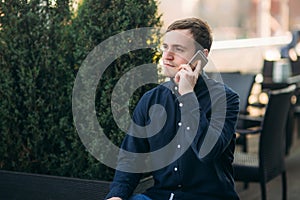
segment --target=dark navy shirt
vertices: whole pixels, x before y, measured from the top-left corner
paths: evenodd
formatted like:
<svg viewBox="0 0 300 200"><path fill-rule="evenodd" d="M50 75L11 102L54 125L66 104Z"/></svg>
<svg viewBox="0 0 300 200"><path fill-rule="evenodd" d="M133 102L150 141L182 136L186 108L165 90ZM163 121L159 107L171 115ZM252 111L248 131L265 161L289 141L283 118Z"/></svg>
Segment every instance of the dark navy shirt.
<svg viewBox="0 0 300 200"><path fill-rule="evenodd" d="M235 129L239 108L239 98L237 94L225 85L208 78L204 73L198 80L193 93L179 95L177 85L172 81L168 81L145 93L136 107L133 116L133 122L138 126L131 126L122 144L122 149L135 153L144 153L155 152L145 160L145 171L153 169L154 186L148 189L145 194L154 200L169 200L171 196L175 200L234 200L239 199L235 189L232 164L235 145ZM107 198L115 196L125 200L130 197L142 177L141 167L137 158L121 152L119 156L119 164ZM135 166L137 173L133 173Z"/></svg>

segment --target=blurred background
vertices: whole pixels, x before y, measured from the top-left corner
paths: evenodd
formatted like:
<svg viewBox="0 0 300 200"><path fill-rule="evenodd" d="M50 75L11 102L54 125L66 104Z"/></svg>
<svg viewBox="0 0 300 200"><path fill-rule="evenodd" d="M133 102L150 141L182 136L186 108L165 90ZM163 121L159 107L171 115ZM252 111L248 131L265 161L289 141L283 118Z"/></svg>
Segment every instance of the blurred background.
<svg viewBox="0 0 300 200"><path fill-rule="evenodd" d="M296 0L229 0L225 1L209 0L161 0L158 6L159 10L162 14L162 18L164 22L165 27L174 20L184 17L191 16L195 16L203 18L212 26L214 38L214 42L211 54L211 59L214 65L220 71L238 71L258 73L262 68L264 58L271 59L280 59L280 48L292 42L292 33L300 29L300 1ZM209 64L207 71L211 68L212 63Z"/></svg>

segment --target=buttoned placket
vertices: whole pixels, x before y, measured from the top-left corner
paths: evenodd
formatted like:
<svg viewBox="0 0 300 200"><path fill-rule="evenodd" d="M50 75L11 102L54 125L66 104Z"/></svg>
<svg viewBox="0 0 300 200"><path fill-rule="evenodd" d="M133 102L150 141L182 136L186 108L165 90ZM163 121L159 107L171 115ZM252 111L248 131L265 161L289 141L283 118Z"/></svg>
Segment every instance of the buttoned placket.
<svg viewBox="0 0 300 200"><path fill-rule="evenodd" d="M172 90L172 94L176 96L175 97L178 101L178 97L180 97L180 95L178 91L178 86L176 85L174 86L173 86ZM178 141L177 147L176 147L178 151L181 151L182 149L182 147L180 143L182 141ZM179 165L176 165L173 169L175 173L179 173ZM179 129L184 127L182 122L180 120L177 124L178 128ZM175 105L178 105L180 111L180 109L185 105L181 102L177 102L179 103ZM178 184L177 187L180 188L183 186L180 184ZM190 130L190 127L188 126L184 129L189 130Z"/></svg>

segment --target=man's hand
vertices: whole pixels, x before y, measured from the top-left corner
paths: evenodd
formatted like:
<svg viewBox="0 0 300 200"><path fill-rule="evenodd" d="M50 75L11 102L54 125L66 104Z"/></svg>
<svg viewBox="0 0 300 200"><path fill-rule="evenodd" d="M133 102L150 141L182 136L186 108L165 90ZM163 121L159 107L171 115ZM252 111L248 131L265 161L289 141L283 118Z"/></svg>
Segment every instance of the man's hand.
<svg viewBox="0 0 300 200"><path fill-rule="evenodd" d="M201 72L201 61L198 61L196 66L194 70L193 70L191 66L186 64L180 65L179 71L177 73L174 78L175 83L179 84L178 85L178 90L181 95L183 95L193 91L199 76Z"/></svg>
<svg viewBox="0 0 300 200"><path fill-rule="evenodd" d="M106 200L123 200L121 198L117 197L113 197L108 199Z"/></svg>

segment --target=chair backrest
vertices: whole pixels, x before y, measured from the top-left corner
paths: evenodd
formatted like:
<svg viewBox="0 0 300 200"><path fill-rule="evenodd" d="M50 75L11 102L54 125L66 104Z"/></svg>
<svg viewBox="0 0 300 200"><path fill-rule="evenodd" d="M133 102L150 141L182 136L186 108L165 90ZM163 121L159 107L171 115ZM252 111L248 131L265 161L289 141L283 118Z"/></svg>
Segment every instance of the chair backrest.
<svg viewBox="0 0 300 200"><path fill-rule="evenodd" d="M300 75L300 56L297 56L297 60L295 61L294 61L290 59L291 68L292 76Z"/></svg>
<svg viewBox="0 0 300 200"><path fill-rule="evenodd" d="M259 149L260 171L262 177L263 175L266 181L267 181L279 175L285 168L285 161L284 163L285 155L285 145L286 125L289 109L291 105L291 98L296 87L293 85L283 89L277 90L269 91L269 101L267 105L264 117L262 124L262 131L260 135Z"/></svg>
<svg viewBox="0 0 300 200"><path fill-rule="evenodd" d="M0 170L0 199L11 199L34 200L100 200L105 198L108 193L111 182L107 181L92 180L50 175L29 173ZM133 193L141 193L154 184L152 177L146 177L141 180L136 189Z"/></svg>
<svg viewBox="0 0 300 200"><path fill-rule="evenodd" d="M262 74L264 78L264 81L268 82L272 82L273 80L273 71L274 61L263 60L265 61L263 63Z"/></svg>
<svg viewBox="0 0 300 200"><path fill-rule="evenodd" d="M248 99L251 93L252 88L255 80L255 74L249 74L251 73L245 74L237 72L222 72L220 73L210 73L208 76L216 80L224 83L232 89L239 94L240 100L240 113L247 113L247 108L249 104Z"/></svg>
<svg viewBox="0 0 300 200"><path fill-rule="evenodd" d="M110 182L105 181L101 181L81 179L75 178L37 174L18 172L0 170L0 199L8 199L37 200L95 200L104 199L109 190Z"/></svg>

